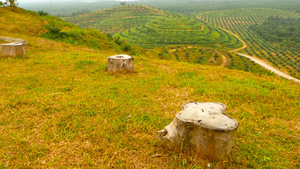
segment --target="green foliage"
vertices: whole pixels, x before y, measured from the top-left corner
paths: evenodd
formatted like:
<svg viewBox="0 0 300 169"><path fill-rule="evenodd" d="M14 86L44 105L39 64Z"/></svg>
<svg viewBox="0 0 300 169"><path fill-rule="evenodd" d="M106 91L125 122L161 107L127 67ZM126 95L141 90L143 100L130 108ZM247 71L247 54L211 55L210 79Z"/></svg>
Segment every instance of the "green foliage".
<svg viewBox="0 0 300 169"><path fill-rule="evenodd" d="M300 49L300 17L298 18L284 18L276 16L277 17L270 17L266 20L260 25L256 24L250 26L250 30L251 29L255 31L260 35L267 41L272 42L280 42L282 47L292 48L296 48Z"/></svg>
<svg viewBox="0 0 300 169"><path fill-rule="evenodd" d="M92 29L86 29L86 30L65 22L52 16L42 16L42 18L48 20L50 24L46 25L45 26L45 27L48 31L42 35L45 38L51 39L68 43L76 45L81 45L93 48L98 50L113 49L120 50L120 48L112 39L108 37L104 34L96 30Z"/></svg>
<svg viewBox="0 0 300 169"><path fill-rule="evenodd" d="M4 2L0 1L0 7L8 6L8 2Z"/></svg>
<svg viewBox="0 0 300 169"><path fill-rule="evenodd" d="M125 6L126 4L126 2L120 2L121 7L122 6Z"/></svg>
<svg viewBox="0 0 300 169"><path fill-rule="evenodd" d="M131 45L127 44L126 43L123 47L122 45L122 50L126 52L130 51L131 49Z"/></svg>
<svg viewBox="0 0 300 169"><path fill-rule="evenodd" d="M180 45L206 46L209 47L220 47L232 49L233 48L237 48L241 46L241 42L236 38L224 31L196 19L195 18L180 14L168 13L168 15L166 16L157 17L145 24L139 25L133 28L115 34L114 37L119 37L123 40L140 46L147 47L151 48L159 46Z"/></svg>
<svg viewBox="0 0 300 169"><path fill-rule="evenodd" d="M14 7L18 6L17 0L6 0L6 4L9 4L10 7Z"/></svg>
<svg viewBox="0 0 300 169"><path fill-rule="evenodd" d="M43 11L38 11L37 13L41 16L46 16L50 14L46 12L42 10Z"/></svg>
<svg viewBox="0 0 300 169"><path fill-rule="evenodd" d="M287 20L292 20L296 25L300 24L296 21L298 21L300 14L295 12L285 11L276 9L266 8L242 8L238 9L232 9L228 10L212 11L199 14L199 18L217 26L232 32L237 35L241 37L246 43L246 48L237 52L244 52L249 55L257 57L264 60L270 64L284 71L297 78L300 78L300 74L297 71L297 64L299 64L299 60L297 56L300 54L300 50L296 48L287 48L287 46L293 47L292 45L296 46L297 44L293 43L290 39L299 39L298 36L292 36L290 33L290 36L282 39L282 42L272 42L266 40L270 38L267 36L264 38L252 29L249 28L254 25L264 25L263 23L269 19L267 18L283 18L277 22L286 23L286 25L281 27L293 27L293 25L287 25L288 24ZM261 30L267 34L269 31L271 36L275 35L274 31L278 32L278 28L273 23L271 24L276 27L270 28L265 28L270 31ZM239 67L243 67L243 61L240 62L240 64L234 64L233 68ZM281 46L285 43L285 47ZM285 31L285 28L280 29ZM294 31L294 28L290 29Z"/></svg>
<svg viewBox="0 0 300 169"><path fill-rule="evenodd" d="M45 28L49 31L45 34L44 35L45 38L54 39L63 39L69 36L68 35L66 32L61 32L61 28L59 26L58 28L56 24L55 26L55 24L53 21L49 24L51 25L45 25Z"/></svg>
<svg viewBox="0 0 300 169"><path fill-rule="evenodd" d="M62 19L69 22L73 23L83 28L92 28L97 29L105 33L114 33L119 32L135 27L135 26L144 24L156 17L165 15L163 11L150 7L142 5L129 5L125 6L117 7L102 10L98 10L94 12L77 16L63 17Z"/></svg>

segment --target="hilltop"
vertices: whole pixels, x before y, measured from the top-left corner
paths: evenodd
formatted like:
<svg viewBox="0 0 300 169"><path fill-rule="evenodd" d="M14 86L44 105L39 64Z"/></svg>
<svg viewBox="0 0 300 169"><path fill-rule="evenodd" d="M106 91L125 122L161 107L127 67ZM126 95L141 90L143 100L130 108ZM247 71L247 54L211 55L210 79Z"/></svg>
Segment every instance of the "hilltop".
<svg viewBox="0 0 300 169"><path fill-rule="evenodd" d="M118 41L96 30L90 29L85 30L51 16L41 16L34 12L18 9L0 8L0 36L7 36L24 39L28 42L25 46L26 50L26 57L0 58L0 168L57 168L61 167L78 168L191 168L211 166L217 168L257 168L264 167L274 168L281 166L288 168L299 168L299 127L300 91L299 84L282 78L229 69L182 62L163 60L158 59L153 53L142 48L132 46L131 51L124 51L126 43ZM162 129L173 120L175 114L180 111L180 106L189 101L212 102L220 102L227 105L227 114L238 120L240 124L231 154L228 159L218 163L210 163L195 156L193 152L183 147L182 151L167 151L156 137L156 132ZM109 75L106 71L107 57L121 52L131 52L135 60L135 73L129 74Z"/></svg>
<svg viewBox="0 0 300 169"><path fill-rule="evenodd" d="M177 45L184 45L203 46L225 48L233 49L242 46L241 42L236 38L228 33L216 27L212 26L200 21L195 18L184 15L183 14L173 13L148 6L142 5L125 5L127 6L116 7L93 12L91 13L79 15L78 17L64 17L63 20L71 22L83 28L94 28L107 33L112 33L115 38L119 38L139 46L150 47Z"/></svg>

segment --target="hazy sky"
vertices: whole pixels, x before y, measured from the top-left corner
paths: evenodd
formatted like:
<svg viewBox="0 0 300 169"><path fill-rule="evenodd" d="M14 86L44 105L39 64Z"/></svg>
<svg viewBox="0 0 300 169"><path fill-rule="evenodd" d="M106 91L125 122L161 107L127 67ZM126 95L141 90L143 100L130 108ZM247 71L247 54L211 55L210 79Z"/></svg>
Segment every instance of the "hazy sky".
<svg viewBox="0 0 300 169"><path fill-rule="evenodd" d="M24 3L37 2L47 2L54 1L52 2L59 1L87 1L85 0L16 0L20 3ZM96 0L98 1L100 0Z"/></svg>
<svg viewBox="0 0 300 169"><path fill-rule="evenodd" d="M24 3L31 2L50 2L50 0L16 0L20 3ZM52 0L54 1L56 0Z"/></svg>
<svg viewBox="0 0 300 169"><path fill-rule="evenodd" d="M24 3L37 2L49 2L52 0L18 0L16 1L20 3ZM53 0L51 1L55 1L57 0Z"/></svg>
<svg viewBox="0 0 300 169"><path fill-rule="evenodd" d="M50 3L51 1L54 2L71 1L75 1L79 2L82 1L80 2L95 1L109 1L107 0L18 0L16 1L20 3L20 4L24 3L39 2L46 2L44 3L48 2ZM108 0L111 1L135 1L133 0Z"/></svg>

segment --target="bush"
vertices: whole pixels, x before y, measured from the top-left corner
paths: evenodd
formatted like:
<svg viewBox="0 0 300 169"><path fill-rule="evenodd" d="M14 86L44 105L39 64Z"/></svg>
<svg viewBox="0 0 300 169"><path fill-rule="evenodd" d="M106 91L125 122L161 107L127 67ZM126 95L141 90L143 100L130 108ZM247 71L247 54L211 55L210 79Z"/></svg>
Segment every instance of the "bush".
<svg viewBox="0 0 300 169"><path fill-rule="evenodd" d="M129 44L125 44L127 45L122 46L122 50L125 52L127 52L131 50L132 48Z"/></svg>
<svg viewBox="0 0 300 169"><path fill-rule="evenodd" d="M52 23L51 21L51 24L49 25L45 25L45 28L49 30L46 34L45 33L46 38L52 39L56 39L68 37L68 34L65 32L61 32L61 28L56 26L53 21Z"/></svg>
<svg viewBox="0 0 300 169"><path fill-rule="evenodd" d="M43 11L38 11L37 13L41 16L45 16L50 15L48 13L42 10Z"/></svg>

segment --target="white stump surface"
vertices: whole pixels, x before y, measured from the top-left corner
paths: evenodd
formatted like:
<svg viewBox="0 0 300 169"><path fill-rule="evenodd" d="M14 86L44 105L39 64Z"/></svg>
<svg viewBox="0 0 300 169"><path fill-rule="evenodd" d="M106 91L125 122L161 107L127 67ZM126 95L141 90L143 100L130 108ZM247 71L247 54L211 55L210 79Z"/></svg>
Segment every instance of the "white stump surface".
<svg viewBox="0 0 300 169"><path fill-rule="evenodd" d="M209 103L194 102L190 102L182 105L182 111L177 114L173 122L167 126L166 125L165 129L159 132L159 138L165 141L165 145L170 148L182 147L182 146L193 148L200 157L213 161L219 161L228 156L231 150L234 140L235 136L238 126L237 120L231 118L225 114L226 107L224 104L211 102Z"/></svg>
<svg viewBox="0 0 300 169"><path fill-rule="evenodd" d="M5 37L1 37L0 35L0 41L4 41L9 43L14 42L26 44L27 43L26 40L18 38Z"/></svg>
<svg viewBox="0 0 300 169"><path fill-rule="evenodd" d="M122 72L129 73L134 71L134 58L128 55L122 54L121 55L117 55L109 57L108 58L108 69L107 67L108 72L113 74L116 73Z"/></svg>
<svg viewBox="0 0 300 169"><path fill-rule="evenodd" d="M2 57L12 57L21 56L25 56L25 48L23 43L19 43L15 42L16 43L1 44L1 51Z"/></svg>

